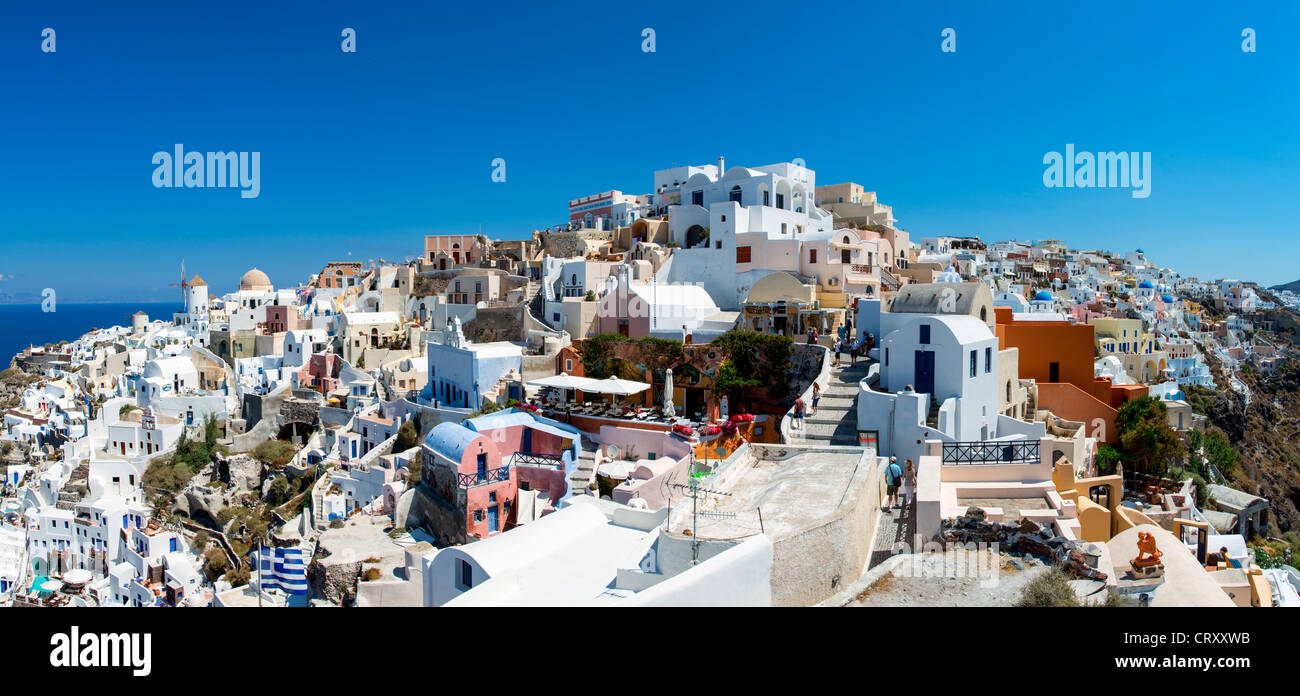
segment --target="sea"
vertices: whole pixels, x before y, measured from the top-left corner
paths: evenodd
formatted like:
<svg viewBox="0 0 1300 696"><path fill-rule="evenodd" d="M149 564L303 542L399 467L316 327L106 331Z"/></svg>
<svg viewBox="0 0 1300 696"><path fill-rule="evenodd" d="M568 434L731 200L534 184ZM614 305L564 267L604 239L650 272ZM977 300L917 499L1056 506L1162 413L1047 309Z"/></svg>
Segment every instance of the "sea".
<svg viewBox="0 0 1300 696"><path fill-rule="evenodd" d="M0 305L0 370L8 367L10 358L29 346L75 340L90 330L118 325L131 326L131 315L138 311L144 311L151 321L161 319L170 321L173 314L184 309L181 302L136 302L132 303L94 303L84 304L58 303L53 312L43 312L41 304L16 304Z"/></svg>

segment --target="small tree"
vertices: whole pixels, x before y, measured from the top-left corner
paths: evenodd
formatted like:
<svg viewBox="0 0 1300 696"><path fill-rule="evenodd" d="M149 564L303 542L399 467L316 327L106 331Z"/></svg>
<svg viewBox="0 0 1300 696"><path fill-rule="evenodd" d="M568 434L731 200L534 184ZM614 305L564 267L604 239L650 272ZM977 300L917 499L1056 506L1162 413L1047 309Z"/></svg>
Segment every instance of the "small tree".
<svg viewBox="0 0 1300 696"><path fill-rule="evenodd" d="M1117 413L1116 422L1120 435L1120 441L1126 458L1134 462L1140 472L1154 475L1162 475L1172 460L1180 459L1184 450L1176 432L1168 426L1165 405L1158 399L1148 396L1130 400L1122 405Z"/></svg>
<svg viewBox="0 0 1300 696"><path fill-rule="evenodd" d="M290 485L287 477L282 474L275 477L272 481L269 487L269 493L271 501L277 505L287 501Z"/></svg>
<svg viewBox="0 0 1300 696"><path fill-rule="evenodd" d="M396 441L393 449L398 452L404 451L419 445L419 432L414 420L408 420L399 427Z"/></svg>
<svg viewBox="0 0 1300 696"><path fill-rule="evenodd" d="M205 531L201 530L195 534L191 542L191 544L196 553L203 553L205 550L210 540L209 534Z"/></svg>
<svg viewBox="0 0 1300 696"><path fill-rule="evenodd" d="M214 547L207 550L203 555L205 560L204 571L209 580L214 580L222 576L227 574L230 569L230 564L228 559L224 550L218 547Z"/></svg>

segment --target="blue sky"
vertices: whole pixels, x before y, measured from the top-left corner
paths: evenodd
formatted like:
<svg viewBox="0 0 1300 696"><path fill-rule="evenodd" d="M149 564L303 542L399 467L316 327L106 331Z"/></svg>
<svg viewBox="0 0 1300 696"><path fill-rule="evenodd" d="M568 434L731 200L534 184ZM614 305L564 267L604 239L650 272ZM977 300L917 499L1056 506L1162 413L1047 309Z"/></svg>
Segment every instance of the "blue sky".
<svg viewBox="0 0 1300 696"><path fill-rule="evenodd" d="M293 285L331 260L399 259L420 253L422 234L475 232L510 239L565 219L567 199L613 188L648 193L653 170L687 163L765 164L802 157L824 184L853 180L877 191L913 237L972 233L988 240L1060 237L1076 247L1143 248L1156 261L1202 277L1236 276L1270 285L1298 279L1294 173L1300 158L1299 44L1293 39L1300 13L1294 3L1204 3L1170 11L1129 2L1060 3L666 3L225 3L205 9L187 3L9 2L0 11L0 122L5 146L0 178L0 301L35 301L44 287L57 289L60 301L171 299L181 257L219 291L229 291L245 269L257 265L279 285ZM151 157L179 142L191 149L261 152L261 196L243 200L235 189L153 188ZM1152 151L1151 197L1136 200L1124 189L1045 189L1043 155L1069 144L1086 151ZM358 31L356 54L339 50L344 26ZM57 30L57 53L40 52L42 28ZM957 53L940 52L943 28L957 30ZM641 52L643 27L656 29L657 52ZM1242 53L1242 28L1257 32L1258 52ZM507 182L490 181L495 156L507 160Z"/></svg>

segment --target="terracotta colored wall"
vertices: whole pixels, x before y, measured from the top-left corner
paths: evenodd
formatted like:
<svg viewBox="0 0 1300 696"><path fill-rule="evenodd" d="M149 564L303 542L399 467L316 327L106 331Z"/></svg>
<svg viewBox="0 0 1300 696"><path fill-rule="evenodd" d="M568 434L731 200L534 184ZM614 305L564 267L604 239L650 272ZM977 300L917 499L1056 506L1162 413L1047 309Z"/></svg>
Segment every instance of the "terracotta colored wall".
<svg viewBox="0 0 1300 696"><path fill-rule="evenodd" d="M1115 425L1116 409L1070 383L1039 383L1037 387L1038 391L1038 407L1050 411L1059 417L1069 420L1084 422L1087 436L1098 438L1111 445L1118 441L1118 433Z"/></svg>
<svg viewBox="0 0 1300 696"><path fill-rule="evenodd" d="M485 511L482 521L475 523L474 518L474 510L488 508L490 493L496 493L497 499L495 504L499 510L503 510L505 501L510 501L510 514L498 514L498 531L503 531L514 524L516 518L517 496L517 473L512 467L508 480L483 485L473 486L467 489L466 529L467 535L471 537L485 538L489 535L488 517ZM502 465L501 456L492 440L485 436L478 436L465 449L458 469L458 473L471 474L477 472L477 458L480 453L486 454L486 468L490 471Z"/></svg>
<svg viewBox="0 0 1300 696"><path fill-rule="evenodd" d="M1070 383L1090 393L1094 387L1094 328L1090 325L1058 322L1011 321L1009 308L997 307L994 312L997 317L996 333L1002 348L1019 348L1019 376L1026 379L1031 378L1042 384L1050 381L1050 363L1059 362L1058 381Z"/></svg>

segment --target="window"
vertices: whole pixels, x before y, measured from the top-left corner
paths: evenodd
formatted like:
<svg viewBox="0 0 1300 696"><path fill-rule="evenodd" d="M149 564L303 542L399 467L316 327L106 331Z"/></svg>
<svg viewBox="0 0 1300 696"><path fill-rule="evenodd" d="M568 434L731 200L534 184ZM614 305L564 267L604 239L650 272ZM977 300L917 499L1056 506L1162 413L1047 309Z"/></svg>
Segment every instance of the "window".
<svg viewBox="0 0 1300 696"><path fill-rule="evenodd" d="M919 343L925 345L930 344L931 334L930 325L926 324L921 324L919 330Z"/></svg>
<svg viewBox="0 0 1300 696"><path fill-rule="evenodd" d="M565 358L565 371L568 372L572 371L573 367L573 362L571 358Z"/></svg>
<svg viewBox="0 0 1300 696"><path fill-rule="evenodd" d="M751 246L738 246L736 249L736 263L751 263Z"/></svg>
<svg viewBox="0 0 1300 696"><path fill-rule="evenodd" d="M702 190L692 191L691 197L692 195L691 201L693 205L702 206L703 204L703 194Z"/></svg>
<svg viewBox="0 0 1300 696"><path fill-rule="evenodd" d="M468 589L472 587L472 568L468 562L462 559L457 560L458 570L458 581L457 585L458 589Z"/></svg>
<svg viewBox="0 0 1300 696"><path fill-rule="evenodd" d="M815 248L809 250L809 263L813 264L817 263L817 251Z"/></svg>
<svg viewBox="0 0 1300 696"><path fill-rule="evenodd" d="M969 376L972 378L976 377L977 373L977 351L973 350L969 352Z"/></svg>
<svg viewBox="0 0 1300 696"><path fill-rule="evenodd" d="M889 366L889 355L890 355L888 346L885 349L885 366Z"/></svg>
<svg viewBox="0 0 1300 696"><path fill-rule="evenodd" d="M986 374L991 372L991 363L992 351L991 347L986 347L985 352L985 372Z"/></svg>

